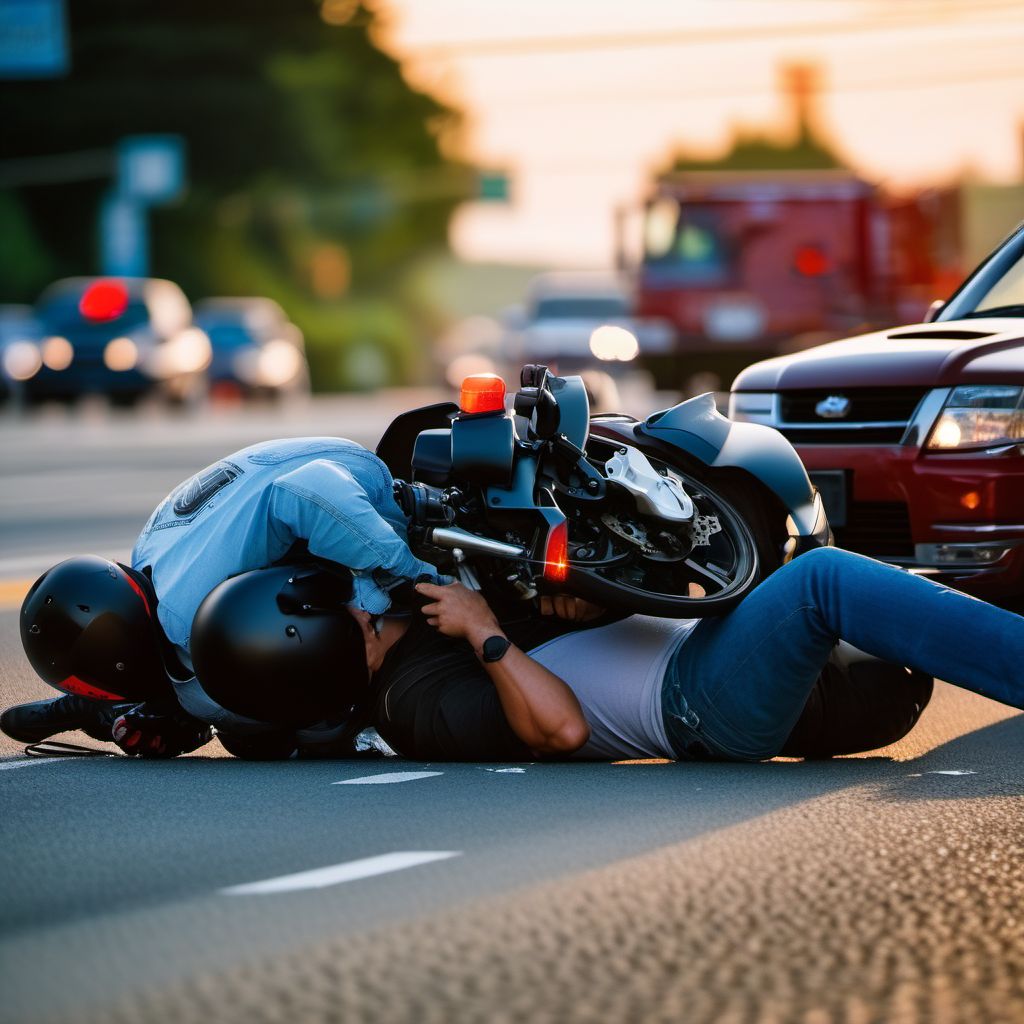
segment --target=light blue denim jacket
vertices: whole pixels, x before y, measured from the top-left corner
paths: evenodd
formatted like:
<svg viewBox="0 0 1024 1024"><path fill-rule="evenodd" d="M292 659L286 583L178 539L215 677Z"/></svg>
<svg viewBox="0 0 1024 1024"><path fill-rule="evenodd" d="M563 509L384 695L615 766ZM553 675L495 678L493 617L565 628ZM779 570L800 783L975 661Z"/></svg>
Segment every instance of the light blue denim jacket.
<svg viewBox="0 0 1024 1024"><path fill-rule="evenodd" d="M392 477L383 462L359 444L341 438L317 437L262 442L222 459L175 488L154 511L134 547L130 564L137 570L149 566L158 598L158 617L170 641L187 654L193 617L204 597L220 582L240 572L268 566L281 559L298 540L306 541L310 554L346 566L355 573L353 604L373 614L384 612L391 602L386 589L400 579L426 574L436 579L436 569L414 557L407 545L406 519L392 496Z"/></svg>

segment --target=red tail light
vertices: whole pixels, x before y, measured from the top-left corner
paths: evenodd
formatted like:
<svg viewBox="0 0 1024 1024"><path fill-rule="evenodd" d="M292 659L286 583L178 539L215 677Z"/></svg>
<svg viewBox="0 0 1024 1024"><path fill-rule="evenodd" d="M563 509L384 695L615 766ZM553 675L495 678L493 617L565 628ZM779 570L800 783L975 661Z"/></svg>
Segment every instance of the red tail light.
<svg viewBox="0 0 1024 1024"><path fill-rule="evenodd" d="M459 405L462 412L468 414L499 412L504 411L505 384L502 378L495 374L479 374L466 377L462 382Z"/></svg>
<svg viewBox="0 0 1024 1024"><path fill-rule="evenodd" d="M811 245L806 245L798 248L794 256L794 267L799 274L808 277L819 277L831 271L831 264L827 255L821 248Z"/></svg>
<svg viewBox="0 0 1024 1024"><path fill-rule="evenodd" d="M93 283L84 292L79 303L79 311L84 318L96 322L112 321L122 316L127 309L129 298L127 288L118 280L101 280Z"/></svg>
<svg viewBox="0 0 1024 1024"><path fill-rule="evenodd" d="M546 543L544 562L544 578L552 582L561 583L567 579L569 569L568 548L568 533L567 524L564 520L550 529Z"/></svg>

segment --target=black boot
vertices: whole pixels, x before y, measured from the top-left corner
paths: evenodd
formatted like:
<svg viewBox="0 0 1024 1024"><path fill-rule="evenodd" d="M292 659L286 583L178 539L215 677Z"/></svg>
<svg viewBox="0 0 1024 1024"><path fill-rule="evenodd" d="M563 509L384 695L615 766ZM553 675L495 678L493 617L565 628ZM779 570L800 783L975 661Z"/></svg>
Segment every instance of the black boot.
<svg viewBox="0 0 1024 1024"><path fill-rule="evenodd" d="M62 732L80 729L93 739L112 742L111 729L114 720L135 705L128 703L116 703L102 702L75 695L65 696L12 706L0 714L0 729L11 738L26 743L36 743Z"/></svg>

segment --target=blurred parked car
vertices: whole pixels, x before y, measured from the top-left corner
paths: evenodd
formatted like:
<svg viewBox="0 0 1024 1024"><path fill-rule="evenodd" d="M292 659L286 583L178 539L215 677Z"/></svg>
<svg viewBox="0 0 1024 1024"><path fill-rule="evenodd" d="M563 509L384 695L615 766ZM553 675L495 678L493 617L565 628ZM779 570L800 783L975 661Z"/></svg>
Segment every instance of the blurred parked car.
<svg viewBox="0 0 1024 1024"><path fill-rule="evenodd" d="M672 340L669 326L655 322L640 322L631 313L631 296L624 283L612 275L596 272L552 272L539 275L529 285L525 305L507 310L504 315L506 330L503 355L509 369L515 372L525 363L543 363L560 373L584 374L595 411L612 411L617 403L616 380L633 369L639 354L669 350Z"/></svg>
<svg viewBox="0 0 1024 1024"><path fill-rule="evenodd" d="M631 313L631 296L625 285L615 276L596 272L552 272L536 276L530 284L524 306L506 312L507 339L505 352L512 363L540 362L556 366L560 372L576 372L585 367L602 366L607 369L617 364L629 364L643 351L669 347L672 338L667 327L656 323L639 323Z"/></svg>
<svg viewBox="0 0 1024 1024"><path fill-rule="evenodd" d="M25 375L36 368L39 358L38 344L43 335L42 327L33 314L32 307L27 305L2 305L0 309L0 404L19 395Z"/></svg>
<svg viewBox="0 0 1024 1024"><path fill-rule="evenodd" d="M27 400L72 399L85 394L104 394L115 404L129 405L146 395L156 395L177 403L199 399L205 392L205 370L210 360L210 342L204 333L193 325L191 306L179 286L169 281L150 278L79 278L60 280L45 290L34 309L44 335L25 350L18 368Z"/></svg>
<svg viewBox="0 0 1024 1024"><path fill-rule="evenodd" d="M927 323L867 334L752 365L735 379L730 400L730 417L776 426L797 447L824 502L839 545L925 573L981 598L1018 605L1024 593L1024 225L975 270L946 303L935 303Z"/></svg>
<svg viewBox="0 0 1024 1024"><path fill-rule="evenodd" d="M195 307L196 322L209 337L212 347L212 359L209 369L211 398L278 397L288 395L308 395L310 386L302 333L288 318L278 303L266 298L223 298L202 299Z"/></svg>

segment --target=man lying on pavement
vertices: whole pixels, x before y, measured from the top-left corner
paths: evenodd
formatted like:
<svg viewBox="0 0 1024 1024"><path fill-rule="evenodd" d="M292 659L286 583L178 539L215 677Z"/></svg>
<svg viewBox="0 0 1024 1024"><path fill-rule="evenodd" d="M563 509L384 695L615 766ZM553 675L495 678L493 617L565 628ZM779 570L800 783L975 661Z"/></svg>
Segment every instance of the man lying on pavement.
<svg viewBox="0 0 1024 1024"><path fill-rule="evenodd" d="M339 438L305 438L259 444L220 461L176 488L150 516L127 567L92 557L63 562L36 581L22 608L22 641L37 673L68 696L9 708L0 718L2 731L29 744L77 728L100 740L114 738L127 753L164 758L195 750L217 734L228 751L246 757L346 756L359 729L374 719L393 746L412 757L532 757L533 741L509 729L523 703L491 683L486 666L447 624L439 632L391 603L397 587L434 569L413 556L405 540L405 519L392 497L392 479L383 463L361 446ZM559 653L584 665L605 662L593 680L606 680L608 715L636 714L638 736L600 744L593 738L578 756L639 756L669 749L657 705L657 675L695 624L641 618L613 623L576 599L558 598L541 609L570 621L520 611L496 629L543 662ZM804 672L810 680L795 697L778 750L796 756L827 756L886 745L909 731L931 695L931 677L910 677L899 665L872 661L844 667L833 657L827 652ZM203 603L229 612L227 624L206 646L219 652L198 675L193 665L196 611ZM294 652L316 619L324 649L305 640L316 667L303 669ZM442 603L463 599L479 611L487 605L458 588L440 593ZM308 564L297 572L264 568L299 557ZM719 631L710 619L695 633L695 641ZM566 669L566 679L582 694L588 684ZM289 602L306 618L287 622ZM534 664L515 652L510 663ZM231 612L231 601L241 601L242 613ZM485 658L501 653L493 642Z"/></svg>
<svg viewBox="0 0 1024 1024"><path fill-rule="evenodd" d="M375 684L374 723L386 742L404 755L420 759L514 760L569 757L608 760L649 757L757 761L783 754L821 753L825 735L810 723L792 743L795 728L834 646L841 640L895 665L907 665L928 679L939 677L1016 708L1024 708L1024 618L866 557L824 547L793 560L762 582L737 608L722 617L692 621L665 620L639 616L566 634L524 652L479 594L458 585L416 587L432 601L423 608L427 626L388 620L378 634L367 617L357 614L366 650L352 667L357 674L368 670ZM912 691L920 680L902 672L885 680L892 690ZM593 610L575 601L566 611L586 619ZM863 749L889 742L879 719L877 735ZM864 738L871 738L871 708L864 708Z"/></svg>

